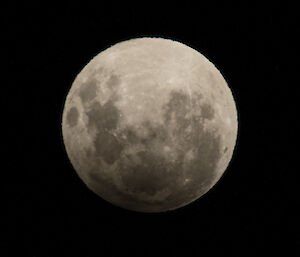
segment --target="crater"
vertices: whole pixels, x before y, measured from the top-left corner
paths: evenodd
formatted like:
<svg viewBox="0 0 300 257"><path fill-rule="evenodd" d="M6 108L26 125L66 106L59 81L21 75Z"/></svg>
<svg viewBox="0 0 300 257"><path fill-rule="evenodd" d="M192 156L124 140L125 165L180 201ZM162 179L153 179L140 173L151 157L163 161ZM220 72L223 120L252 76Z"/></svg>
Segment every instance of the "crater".
<svg viewBox="0 0 300 257"><path fill-rule="evenodd" d="M66 118L67 122L70 127L76 126L78 121L79 115L78 111L76 107L72 107L68 112Z"/></svg>
<svg viewBox="0 0 300 257"><path fill-rule="evenodd" d="M83 84L82 85L83 88L80 90L79 94L80 100L81 98L82 103L84 103L88 102L92 100L96 97L97 89L97 81L96 79L92 79Z"/></svg>

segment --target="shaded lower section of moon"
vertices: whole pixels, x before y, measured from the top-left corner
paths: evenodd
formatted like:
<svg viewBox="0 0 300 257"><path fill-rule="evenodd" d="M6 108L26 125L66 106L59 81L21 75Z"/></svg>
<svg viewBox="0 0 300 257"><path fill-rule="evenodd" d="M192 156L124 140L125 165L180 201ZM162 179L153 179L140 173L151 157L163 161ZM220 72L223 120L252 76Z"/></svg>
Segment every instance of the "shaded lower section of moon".
<svg viewBox="0 0 300 257"><path fill-rule="evenodd" d="M88 173L90 177L88 185L92 190L107 200L120 206L138 211L153 212L169 210L187 204L206 190L205 185L212 185L216 175L216 165L220 157L220 138L213 133L205 130L203 126L206 119L213 119L214 111L210 105L203 103L201 115L193 115L192 108L197 98L191 99L185 93L178 91L171 91L169 100L163 107L162 113L164 121L162 125L146 119L139 130L146 133L139 133L135 128L128 126L118 131L118 124L121 111L110 101L103 105L98 102L94 103L86 113L88 117L88 129L96 131L93 143L94 149L87 159L94 164L93 169ZM108 179L101 170L111 166L110 173L116 179Z"/></svg>

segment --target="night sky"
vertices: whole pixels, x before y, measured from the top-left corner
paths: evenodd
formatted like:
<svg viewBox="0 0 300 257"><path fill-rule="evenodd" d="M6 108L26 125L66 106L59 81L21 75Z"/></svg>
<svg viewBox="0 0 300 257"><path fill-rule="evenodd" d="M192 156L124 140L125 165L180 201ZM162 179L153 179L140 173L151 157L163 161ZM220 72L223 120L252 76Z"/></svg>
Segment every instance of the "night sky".
<svg viewBox="0 0 300 257"><path fill-rule="evenodd" d="M10 3L1 8L1 41L5 43L1 55L5 68L1 82L2 126L6 132L2 134L2 144L5 155L2 171L1 188L2 192L1 231L5 237L2 256L18 256L15 251L21 251L22 256L40 257L67 256L225 256L256 256L276 253L293 256L300 255L298 179L299 168L295 165L297 152L295 135L298 130L297 119L299 78L297 79L296 47L292 37L297 34L295 8L286 1L262 5L259 1L228 1L205 4L195 5L186 1L163 6L153 2L100 4L94 5L85 1L80 4L66 1L58 5L41 3L37 5ZM196 49L212 61L221 72L231 89L237 105L239 124L238 140L232 160L227 170L215 187L202 197L186 207L170 212L155 214L138 213L118 208L103 200L87 188L74 171L67 156L62 140L61 119L65 98L76 76L92 57L113 44L124 40L143 36L165 37L180 41Z"/></svg>

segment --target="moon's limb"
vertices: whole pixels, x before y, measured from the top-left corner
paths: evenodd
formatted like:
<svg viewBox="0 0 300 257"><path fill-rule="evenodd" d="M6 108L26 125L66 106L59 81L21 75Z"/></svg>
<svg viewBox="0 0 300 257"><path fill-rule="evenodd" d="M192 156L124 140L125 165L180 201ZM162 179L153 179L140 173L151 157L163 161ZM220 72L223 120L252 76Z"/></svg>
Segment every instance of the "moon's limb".
<svg viewBox="0 0 300 257"><path fill-rule="evenodd" d="M99 54L83 69L74 82L66 100L63 116L63 135L68 155L78 174L92 191L114 204L132 210L147 212L159 212L178 208L187 204L204 194L212 187L224 172L231 158L235 144L237 129L237 116L233 97L224 79L215 67L204 57L196 51L180 43L169 40L144 38L122 42Z"/></svg>

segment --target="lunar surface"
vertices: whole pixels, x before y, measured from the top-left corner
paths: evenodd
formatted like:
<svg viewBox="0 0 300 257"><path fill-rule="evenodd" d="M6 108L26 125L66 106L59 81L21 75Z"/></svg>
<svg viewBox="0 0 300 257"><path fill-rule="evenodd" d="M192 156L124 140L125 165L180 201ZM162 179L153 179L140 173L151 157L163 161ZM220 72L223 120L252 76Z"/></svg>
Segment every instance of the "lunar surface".
<svg viewBox="0 0 300 257"><path fill-rule="evenodd" d="M62 129L64 142L68 156L74 168L87 187L107 201L115 205L131 210L143 212L161 212L176 209L192 202L207 192L219 180L231 160L236 141L238 123L235 103L231 92L225 80L212 63L196 50L179 42L160 38L138 38L119 43L105 50L92 59L77 76L67 96L62 117Z"/></svg>

